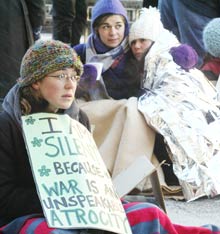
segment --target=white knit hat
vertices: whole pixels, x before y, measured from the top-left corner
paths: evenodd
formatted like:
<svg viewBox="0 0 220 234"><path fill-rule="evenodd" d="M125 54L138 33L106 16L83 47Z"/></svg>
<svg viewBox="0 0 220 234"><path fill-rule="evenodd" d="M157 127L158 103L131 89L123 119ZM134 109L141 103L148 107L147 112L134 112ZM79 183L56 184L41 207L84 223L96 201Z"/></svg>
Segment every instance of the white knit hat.
<svg viewBox="0 0 220 234"><path fill-rule="evenodd" d="M160 34L164 29L163 25L160 19L160 13L158 9L154 7L151 7L147 8L143 8L141 9L139 19L136 20L131 26L129 34L129 43L130 45L132 41L138 39L149 39L153 41L156 41L158 38Z"/></svg>
<svg viewBox="0 0 220 234"><path fill-rule="evenodd" d="M219 58L220 56L220 18L214 18L216 19L212 19L205 27L203 31L203 40L206 51L215 57Z"/></svg>

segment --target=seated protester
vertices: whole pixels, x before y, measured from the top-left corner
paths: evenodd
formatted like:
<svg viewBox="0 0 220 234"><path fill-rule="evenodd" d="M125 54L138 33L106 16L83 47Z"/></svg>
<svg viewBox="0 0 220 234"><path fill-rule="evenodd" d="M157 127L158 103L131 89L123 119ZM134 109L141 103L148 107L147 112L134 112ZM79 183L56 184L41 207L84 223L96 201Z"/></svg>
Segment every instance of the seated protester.
<svg viewBox="0 0 220 234"><path fill-rule="evenodd" d="M61 229L48 227L37 192L26 147L22 133L21 118L24 115L43 112L52 113L66 114L83 124L86 128L90 129L90 125L87 117L77 106L75 102L75 93L78 81L83 72L83 66L73 49L67 45L59 41L37 41L33 46L29 48L23 58L21 66L21 76L18 80L17 84L11 89L5 98L3 104L3 111L0 115L0 158L1 162L0 167L0 219L1 223L0 232L6 234L26 234L30 233L41 234L69 234L96 233L94 234L107 233L101 230L89 229ZM213 225L206 225L202 227L190 227L173 224L165 213L156 206L151 204L135 202L130 203L123 201L123 205L130 224L133 234L172 233L213 234L219 232L220 228Z"/></svg>
<svg viewBox="0 0 220 234"><path fill-rule="evenodd" d="M145 76L144 69L144 61L146 55L153 45L154 41L158 40L159 35L163 34L159 46L159 52L169 51L173 58L174 62L178 64L182 68L187 71L192 68L196 66L198 60L198 56L195 50L191 47L185 44L181 46L175 36L171 33L164 29L159 17L159 12L154 8L147 9L142 7L141 16L131 27L129 35L129 42L134 56L136 61L138 60L140 65L140 71L142 71L142 75L139 76ZM179 184L178 180L173 172L172 166L172 162L169 157L164 143L163 136L157 134L155 139L154 152L157 158L161 162L166 160L166 163L161 166L164 172L165 180L168 185L177 185ZM154 24L145 24L150 20L154 20ZM142 95L145 91L143 88L139 95ZM141 78L144 79L144 77Z"/></svg>
<svg viewBox="0 0 220 234"><path fill-rule="evenodd" d="M207 54L205 58L204 57L204 62L202 66L201 65L201 70L209 80L213 82L214 84L217 82L220 72L220 27L219 29L220 22L220 18L216 18L212 20L205 26L205 27L203 31L203 40L204 44Z"/></svg>
<svg viewBox="0 0 220 234"><path fill-rule="evenodd" d="M217 93L213 87L199 70L187 68L188 61L181 61L181 56L175 57L178 54L173 53L170 43L174 37L170 32L161 30L162 31L153 38L150 29L154 29L156 22L160 21L160 15L156 8L151 8L143 10L138 20L131 25L129 37L129 41L133 53L137 60L140 58L144 59L143 95L139 98L138 109L143 113L148 124L164 137L169 150L169 155L172 161L175 174L178 178L182 187L187 200L203 194L209 196L217 195L215 184L211 176L207 177L207 173L203 166L216 154L211 149L213 146L218 152L219 150L215 145L215 139L208 135L208 128L210 132L214 131L215 125L220 117L219 104L217 101ZM189 64L194 64L193 60L198 57L192 54L192 62L190 57ZM182 64L181 67L174 62L178 58ZM185 191L186 187L195 191L193 193ZM205 187L208 180L211 186Z"/></svg>
<svg viewBox="0 0 220 234"><path fill-rule="evenodd" d="M146 74L143 73L145 56L153 45L155 41L159 41L158 46L158 54L165 51L169 51L173 58L173 61L177 64L183 69L187 71L190 69L195 68L198 61L198 56L195 50L190 46L186 44L180 44L175 35L170 32L163 27L158 10L155 8L150 7L149 9L143 7L141 11L141 16L133 25L130 30L129 37L129 43L131 47L132 53L136 60L138 60L140 65L142 68L140 69L142 76ZM147 20L154 20L154 24L147 24L144 28L144 25ZM159 39L159 35L163 36Z"/></svg>
<svg viewBox="0 0 220 234"><path fill-rule="evenodd" d="M10 222L16 218L27 214L38 213L42 213L41 206L37 196L33 178L31 173L29 161L22 133L21 120L21 116L33 113L43 112L58 113L66 113L90 129L88 118L77 106L74 100L77 83L83 71L83 67L75 52L69 46L58 41L37 41L26 53L23 58L20 71L21 75L17 83L8 93L3 103L3 110L0 116L0 158L1 162L0 177L0 219L6 223ZM66 74L66 78L60 78L61 74Z"/></svg>
<svg viewBox="0 0 220 234"><path fill-rule="evenodd" d="M128 35L129 27L126 9L123 6L120 0L98 0L92 9L91 24L91 30L92 32L88 39L87 43L75 46L74 48L81 58L83 63L96 62L103 63L102 78L109 97L117 100L137 96L140 85L139 81L139 77L135 75L137 70L134 66L129 66L127 63L131 54L128 43Z"/></svg>

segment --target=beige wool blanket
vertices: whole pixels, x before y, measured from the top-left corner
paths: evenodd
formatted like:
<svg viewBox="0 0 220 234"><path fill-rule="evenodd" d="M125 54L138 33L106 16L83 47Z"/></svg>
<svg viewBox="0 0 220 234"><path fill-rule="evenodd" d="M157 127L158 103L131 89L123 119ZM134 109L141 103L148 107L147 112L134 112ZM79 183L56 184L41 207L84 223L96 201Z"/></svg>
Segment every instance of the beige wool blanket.
<svg viewBox="0 0 220 234"><path fill-rule="evenodd" d="M101 155L107 167L113 178L133 163L137 157L145 155L156 167L158 167L158 162L156 158L153 154L153 150L155 138L155 131L146 124L146 121L143 116L138 110L137 105L137 98L133 97L132 98L119 100L107 99L94 101L84 102L79 101L79 105L82 110L87 113L92 126L94 139L99 149ZM141 190L148 189L151 184L146 180L139 184L138 188ZM161 185L166 185L161 168L157 168L158 172Z"/></svg>

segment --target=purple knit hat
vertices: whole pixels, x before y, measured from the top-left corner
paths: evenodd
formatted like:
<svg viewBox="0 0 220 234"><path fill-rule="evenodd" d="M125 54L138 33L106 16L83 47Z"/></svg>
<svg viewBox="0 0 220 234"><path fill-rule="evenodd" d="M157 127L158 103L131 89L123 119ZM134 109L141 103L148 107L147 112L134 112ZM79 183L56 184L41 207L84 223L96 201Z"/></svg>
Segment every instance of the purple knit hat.
<svg viewBox="0 0 220 234"><path fill-rule="evenodd" d="M195 67L198 61L198 55L196 51L190 46L186 44L182 44L182 45L176 47L172 47L170 50L170 52L173 58L174 62L180 66L181 66L181 68L187 71L190 69Z"/></svg>
<svg viewBox="0 0 220 234"><path fill-rule="evenodd" d="M125 29L125 34L127 37L129 30L128 19L126 10L120 1L121 0L98 0L92 9L92 13L91 22L92 32L94 32L93 29L93 25L95 20L102 15L109 14L116 14L124 16L125 20L126 20Z"/></svg>

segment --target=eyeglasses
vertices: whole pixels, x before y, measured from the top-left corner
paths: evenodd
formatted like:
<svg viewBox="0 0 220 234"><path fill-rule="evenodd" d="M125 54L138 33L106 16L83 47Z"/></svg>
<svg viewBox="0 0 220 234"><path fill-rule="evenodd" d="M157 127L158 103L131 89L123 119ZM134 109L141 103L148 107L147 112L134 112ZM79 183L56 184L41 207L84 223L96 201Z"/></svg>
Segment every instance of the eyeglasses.
<svg viewBox="0 0 220 234"><path fill-rule="evenodd" d="M49 75L49 77L53 77L59 79L61 81L63 81L69 79L72 81L74 81L79 82L80 78L80 76L76 75L77 74L71 75L70 76L64 73L57 75Z"/></svg>

